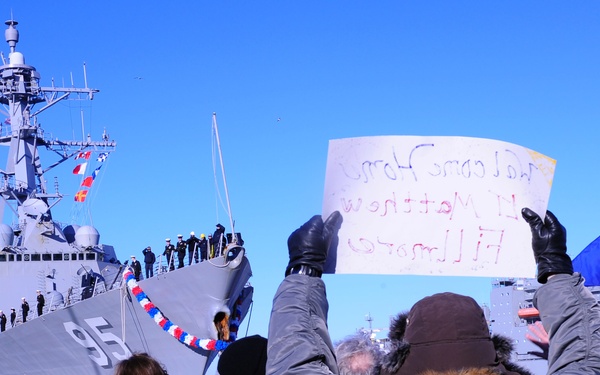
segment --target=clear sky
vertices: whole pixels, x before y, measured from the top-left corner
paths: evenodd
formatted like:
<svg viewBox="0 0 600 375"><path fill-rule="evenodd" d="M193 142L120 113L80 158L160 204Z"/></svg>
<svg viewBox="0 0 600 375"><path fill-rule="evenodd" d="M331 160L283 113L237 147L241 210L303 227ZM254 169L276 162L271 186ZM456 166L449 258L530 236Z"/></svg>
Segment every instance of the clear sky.
<svg viewBox="0 0 600 375"><path fill-rule="evenodd" d="M151 1L141 2L93 1L23 2L3 1L2 13L9 20L11 9L22 37L17 49L41 72L43 85L69 83L72 71L76 86L83 86L82 63L86 62L89 86L100 89L93 102L61 104L62 114L46 116L45 129L64 138L81 138L80 106L86 109L85 128L98 140L104 128L119 143L92 189L84 211L90 211L103 243L113 244L122 260L149 245L162 250L165 237L175 237L179 233L212 233L217 222L231 228L222 210L217 214L211 153L211 114L217 112L233 214L237 231L242 233L253 269L254 303L251 318L242 325L242 333L266 335L272 298L287 266L287 236L321 209L328 141L332 139L376 135L446 135L491 138L518 144L558 160L549 206L568 229L569 254L575 255L599 235L598 220L600 167L598 153L600 113L600 3L595 1L484 1L243 1ZM480 304L489 304L491 279L396 276L324 275L330 301L329 324L334 341L367 325L365 315L371 313L374 328L386 328L390 316L409 308L416 300L436 292L452 291L473 296ZM75 194L80 181L69 172L75 161L59 174L62 193ZM69 196L62 203L64 215L79 211Z"/></svg>

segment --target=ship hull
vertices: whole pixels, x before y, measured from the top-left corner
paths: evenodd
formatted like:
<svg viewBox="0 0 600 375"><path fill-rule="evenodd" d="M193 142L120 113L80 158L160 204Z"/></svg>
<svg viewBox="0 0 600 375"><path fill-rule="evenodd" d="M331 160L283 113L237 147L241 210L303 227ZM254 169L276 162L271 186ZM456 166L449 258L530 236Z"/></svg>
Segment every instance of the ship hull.
<svg viewBox="0 0 600 375"><path fill-rule="evenodd" d="M123 281L121 288L117 288L44 315L10 329L0 334L0 359L3 374L113 374L115 365L133 352L145 352L158 359L171 374L204 374L217 353L200 348L194 348L181 342L158 325L150 316ZM252 288L245 285L251 274L250 263L240 254L241 262L233 262L226 264L224 258L214 259L156 276L139 282L139 286L163 315L186 332L199 338L217 339L217 331L213 322L214 317L220 312L241 314L240 320L244 318L252 297Z"/></svg>

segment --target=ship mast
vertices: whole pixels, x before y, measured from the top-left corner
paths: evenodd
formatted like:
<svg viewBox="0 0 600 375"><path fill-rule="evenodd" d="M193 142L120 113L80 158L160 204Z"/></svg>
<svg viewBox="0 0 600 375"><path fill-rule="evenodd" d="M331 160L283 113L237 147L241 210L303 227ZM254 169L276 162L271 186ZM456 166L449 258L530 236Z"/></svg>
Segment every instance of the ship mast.
<svg viewBox="0 0 600 375"><path fill-rule="evenodd" d="M8 64L5 60L0 68L0 103L8 107L8 116L5 121L0 121L0 145L10 146L5 170L0 170L0 198L0 218L4 217L4 209L7 205L19 218L19 225L22 230L27 217L35 216L37 224L46 223L52 227L50 208L54 205L49 203L50 199L61 199L62 195L57 191L51 194L47 188L44 174L82 150L89 149L96 151L113 151L117 143L106 138L99 142L92 142L89 136L82 141L66 141L46 136L37 119L37 115L61 101L73 97L82 100L91 100L99 90L87 87L87 78L85 78L86 88L66 87L40 87L40 75L34 67L25 63L24 55L16 49L19 38L19 34L16 28L18 22L12 19L5 22L8 27L4 34L10 49ZM45 169L42 168L39 151L40 146L61 156L59 160ZM29 199L35 199L35 209L28 208L23 212L23 203ZM16 209L10 205L9 201L16 201ZM34 106L39 103L44 105L34 111Z"/></svg>
<svg viewBox="0 0 600 375"><path fill-rule="evenodd" d="M224 187L226 200L229 219L232 230L232 241L237 242L237 237L235 233L234 223L231 208L228 190L225 172L220 141L217 122L216 118L216 114L217 113L213 112L212 123L216 138L217 146L220 162Z"/></svg>

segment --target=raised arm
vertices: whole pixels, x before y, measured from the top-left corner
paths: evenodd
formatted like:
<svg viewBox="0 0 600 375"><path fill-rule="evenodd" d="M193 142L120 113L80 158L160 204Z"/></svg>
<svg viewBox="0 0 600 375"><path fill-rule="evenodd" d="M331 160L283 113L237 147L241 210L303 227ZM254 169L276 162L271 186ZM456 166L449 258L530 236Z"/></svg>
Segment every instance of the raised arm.
<svg viewBox="0 0 600 375"><path fill-rule="evenodd" d="M340 227L342 218L339 212L334 212L324 223L320 215L315 216L291 234L288 240L289 262L286 268L285 277L278 289L274 298L269 327L266 374L338 374L333 346L328 331L327 323L328 305L325 286L320 277L322 273L329 246Z"/></svg>

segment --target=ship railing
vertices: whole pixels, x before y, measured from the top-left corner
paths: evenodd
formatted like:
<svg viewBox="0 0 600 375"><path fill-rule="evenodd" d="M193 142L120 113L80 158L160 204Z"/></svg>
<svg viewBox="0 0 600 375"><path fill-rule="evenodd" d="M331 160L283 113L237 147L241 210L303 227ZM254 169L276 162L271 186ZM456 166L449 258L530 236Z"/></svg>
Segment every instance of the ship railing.
<svg viewBox="0 0 600 375"><path fill-rule="evenodd" d="M0 137L4 141L9 141L15 134L13 134L13 124L10 123L10 117L0 121ZM50 136L46 136L44 130L39 127L35 128L38 123L34 122L35 133L33 135L37 138L42 139L45 143L53 138ZM19 128L20 124L14 127L14 132L18 133ZM30 122L23 125L31 126Z"/></svg>
<svg viewBox="0 0 600 375"><path fill-rule="evenodd" d="M158 260L155 262L154 271L155 274L160 274L169 272L171 268L170 266L174 265L175 259L174 260L174 255L175 251L173 251L171 255L171 258L169 259L163 254L159 255Z"/></svg>
<svg viewBox="0 0 600 375"><path fill-rule="evenodd" d="M73 295L72 290L73 292L73 287L69 287L69 288L67 291L64 301L64 305L65 307L70 305L72 301L71 300Z"/></svg>
<svg viewBox="0 0 600 375"><path fill-rule="evenodd" d="M177 251L175 250L171 252L171 259L167 259L166 255L162 254L159 255L153 267L155 275L166 273L173 271L178 268L175 266L176 262L175 255ZM234 243L233 241L222 242L227 237L223 234L220 241L217 241L216 246L211 243L208 244L207 253L207 260L219 257L223 257L227 256L227 251L224 250L230 245ZM193 263L198 255L199 250L196 245L192 254L192 261ZM240 234L236 234L237 236L235 243L239 242L243 244Z"/></svg>
<svg viewBox="0 0 600 375"><path fill-rule="evenodd" d="M198 260L198 252L197 243L194 243L193 257L192 258L190 261L190 264L195 261L197 264Z"/></svg>

